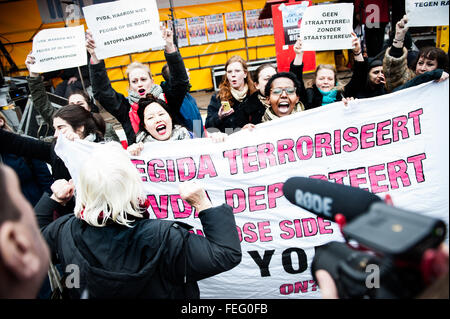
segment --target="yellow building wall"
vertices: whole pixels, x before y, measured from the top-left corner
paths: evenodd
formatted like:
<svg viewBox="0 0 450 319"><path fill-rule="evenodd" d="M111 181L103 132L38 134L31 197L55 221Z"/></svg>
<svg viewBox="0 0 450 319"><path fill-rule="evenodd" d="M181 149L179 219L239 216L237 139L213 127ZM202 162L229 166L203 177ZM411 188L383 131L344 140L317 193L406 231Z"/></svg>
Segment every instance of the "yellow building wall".
<svg viewBox="0 0 450 319"><path fill-rule="evenodd" d="M239 55L248 60L276 58L274 35L267 36L251 37L246 39L229 40L221 42L185 47L180 48L180 52L183 57L186 67L190 69L192 91L213 89L212 72L213 67L224 65L232 55ZM20 1L0 4L0 33L2 37L2 41L16 64L21 71L14 74L14 76L27 75L26 68L24 62L27 55L32 49L32 38L39 30L54 27L63 27L65 23L42 24L36 0L24 0ZM159 83L163 80L160 74L162 67L165 63L163 51L150 51L105 59L105 63L108 70L108 74L114 88L123 94L127 95L128 84L126 78L126 66L133 61L137 61L148 64L154 76L155 82ZM177 19L238 11L242 10L240 1L224 1L216 3L181 7L176 7L174 11ZM265 4L266 0L243 0L243 10L262 9ZM317 64L322 63L334 64L334 56L332 52L318 52L316 59ZM159 13L161 21L169 20L170 9L160 9ZM313 2L324 2L319 0Z"/></svg>

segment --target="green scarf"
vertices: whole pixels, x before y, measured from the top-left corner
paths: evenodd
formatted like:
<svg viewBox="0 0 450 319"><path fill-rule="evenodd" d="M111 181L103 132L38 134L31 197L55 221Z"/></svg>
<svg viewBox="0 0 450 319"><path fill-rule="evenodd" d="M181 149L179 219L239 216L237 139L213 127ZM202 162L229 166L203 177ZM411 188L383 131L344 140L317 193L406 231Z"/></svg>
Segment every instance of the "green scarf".
<svg viewBox="0 0 450 319"><path fill-rule="evenodd" d="M318 88L319 91L322 95L323 96L322 101L322 106L325 105L333 103L336 101L336 97L338 92L335 88L328 92L325 92L321 90Z"/></svg>

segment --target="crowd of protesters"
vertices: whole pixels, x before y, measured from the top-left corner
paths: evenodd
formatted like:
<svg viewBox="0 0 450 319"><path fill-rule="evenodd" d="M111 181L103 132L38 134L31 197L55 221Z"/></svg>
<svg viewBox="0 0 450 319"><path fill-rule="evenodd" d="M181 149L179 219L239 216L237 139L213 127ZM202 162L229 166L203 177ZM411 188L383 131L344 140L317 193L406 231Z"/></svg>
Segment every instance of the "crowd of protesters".
<svg viewBox="0 0 450 319"><path fill-rule="evenodd" d="M55 131L53 142L43 141L14 134L4 118L0 118L0 151L4 164L15 167L24 194L34 206L41 234L33 221L27 232L34 240L29 256L18 256L35 263L30 269L11 266L9 259L0 259L0 278L12 286L16 283L11 278L3 276L4 264L10 265L20 279L36 276L38 283L31 281L27 283L30 294L17 294L13 296L36 296L48 264L48 254L53 264L64 266L75 263L82 265L81 288L69 290L69 297L114 298L200 298L197 281L231 269L239 264L242 253L231 207L225 204L213 208L204 190L193 182L180 185L180 196L198 210L206 237L193 235L186 224L149 219L144 193L138 173L129 160L129 154L138 155L148 143L211 137L219 142L240 129L252 129L259 124L315 108L324 108L335 102L375 97L433 80L443 81L448 79L448 55L438 47L421 48L414 63L408 66L408 50L405 46L408 19L405 15L396 24L392 43L381 57L382 41L368 42L358 33L353 33L353 60L352 77L346 85L339 83L335 65L318 65L311 83L304 83L302 41L298 39L294 46L295 56L288 72L279 72L273 64L262 64L252 75L243 57L233 56L225 63L225 75L217 93L211 97L204 126L195 101L189 94L189 77L181 55L174 43L172 31L163 29L164 53L167 62L162 71L165 81L162 85L155 84L150 69L145 64L134 62L127 67L128 97L114 90L108 77L104 61L97 59L95 41L89 30L86 35L86 47L89 54L89 80L95 100L121 124L127 138L128 152L123 149L112 126L104 121L91 97L81 90L64 93L68 98L68 105L55 109L47 98L41 75L30 71L27 79L36 108L47 123L52 123ZM67 167L55 151L55 144L61 133L71 140L80 139L104 144L81 168L77 193ZM0 169L0 185L7 185L6 199L0 201L2 211L22 209L12 201L27 201L22 198L13 198L19 190L17 179L11 171L2 165ZM0 218L0 235L7 221L22 217ZM25 217L33 220L30 206L25 206ZM27 68L35 61L31 52L26 61ZM365 30L378 39L380 32ZM31 165L42 173L32 173ZM200 130L195 130L196 122L201 124ZM51 167L51 175L43 162ZM105 180L115 187L106 187ZM18 279L17 285L27 286ZM26 173L19 167L28 167ZM7 293L0 290L1 298Z"/></svg>

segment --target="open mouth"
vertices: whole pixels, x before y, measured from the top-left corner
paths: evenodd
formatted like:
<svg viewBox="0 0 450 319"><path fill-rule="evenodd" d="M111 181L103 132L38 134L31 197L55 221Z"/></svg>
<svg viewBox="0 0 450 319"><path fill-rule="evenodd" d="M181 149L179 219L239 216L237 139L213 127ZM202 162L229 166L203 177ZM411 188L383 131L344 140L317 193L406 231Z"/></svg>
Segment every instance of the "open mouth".
<svg viewBox="0 0 450 319"><path fill-rule="evenodd" d="M279 112L285 114L283 113L288 113L289 111L290 106L288 102L280 102L278 106L278 110Z"/></svg>
<svg viewBox="0 0 450 319"><path fill-rule="evenodd" d="M142 88L143 89L139 89L138 91L139 95L143 96L144 95L145 95L146 90Z"/></svg>
<svg viewBox="0 0 450 319"><path fill-rule="evenodd" d="M157 134L161 135L165 135L166 131L167 133L167 128L165 124L158 124L160 125L156 126L156 130Z"/></svg>

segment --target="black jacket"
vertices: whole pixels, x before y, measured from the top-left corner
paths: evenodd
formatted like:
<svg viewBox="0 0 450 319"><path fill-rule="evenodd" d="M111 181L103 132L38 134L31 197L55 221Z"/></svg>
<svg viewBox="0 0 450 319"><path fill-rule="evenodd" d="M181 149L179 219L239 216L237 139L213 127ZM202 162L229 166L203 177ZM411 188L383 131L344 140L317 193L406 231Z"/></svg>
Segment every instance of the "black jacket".
<svg viewBox="0 0 450 319"><path fill-rule="evenodd" d="M352 97L360 99L365 98L369 98L378 96L383 95L387 93L383 84L375 86L369 84L368 75L369 71L368 60L366 59L363 61L355 61L353 69L353 73L351 79L344 89L344 95L347 97Z"/></svg>
<svg viewBox="0 0 450 319"><path fill-rule="evenodd" d="M242 109L245 120L246 119L247 123L255 124L256 125L261 123L266 109L265 105L261 102L258 96L260 95L259 89L258 91L254 92L246 101L244 106L243 104L243 109Z"/></svg>
<svg viewBox="0 0 450 319"><path fill-rule="evenodd" d="M218 113L221 106L221 102L220 98L216 92L211 98L209 105L208 104L207 117L205 123L205 128L215 128L224 133L230 134L244 126L249 123L248 116L245 109L249 97L248 93L242 102L238 102L233 96L231 106L234 110L234 113L222 119L219 118Z"/></svg>
<svg viewBox="0 0 450 319"><path fill-rule="evenodd" d="M199 217L203 226L205 237L190 233L186 224L171 221L147 219L138 219L131 228L111 223L104 227L93 227L73 215L61 217L51 223L52 212L62 207L45 194L35 208L39 225L52 253L53 261L62 263L63 269L68 265L78 265L80 275L80 288L68 289L71 298L79 298L83 291L87 290L89 298L140 298L163 299L191 299L200 297L197 281L231 269L239 264L241 259L241 247L231 206L224 205L201 211Z"/></svg>
<svg viewBox="0 0 450 319"><path fill-rule="evenodd" d="M89 64L90 75L94 98L112 115L119 121L126 135L129 146L134 143L136 135L134 131L129 117L129 113L131 106L127 98L113 89L107 74L104 61L97 64ZM182 118L179 111L185 96L189 88L189 81L182 57L178 51L169 54L164 52L170 71L170 81L171 85L165 88L164 93L170 110L170 114L175 117L178 122L182 123Z"/></svg>
<svg viewBox="0 0 450 319"><path fill-rule="evenodd" d="M5 153L9 153L46 162L52 167L52 176L55 180L60 179L65 179L67 180L71 179L70 173L63 162L54 151L56 140L52 143L21 135L14 133L8 132L4 130L0 130L0 152Z"/></svg>

